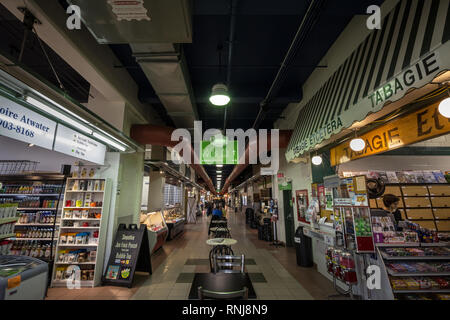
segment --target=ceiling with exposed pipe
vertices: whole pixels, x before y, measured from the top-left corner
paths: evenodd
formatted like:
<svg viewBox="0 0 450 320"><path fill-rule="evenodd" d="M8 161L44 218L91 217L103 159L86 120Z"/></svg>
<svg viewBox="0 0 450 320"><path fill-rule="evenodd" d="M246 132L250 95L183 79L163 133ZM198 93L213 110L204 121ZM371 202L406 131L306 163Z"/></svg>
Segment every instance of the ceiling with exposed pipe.
<svg viewBox="0 0 450 320"><path fill-rule="evenodd" d="M81 7L84 25L99 45L108 46L120 62L111 67L126 70L138 87L138 98L140 102L154 110L168 127L192 129L194 120L202 121L203 130L214 128L227 129L272 128L288 104L302 101L302 85L316 68L328 68L318 64L346 26L355 15L364 14L368 5L381 4L382 0L339 1L331 0L287 0L283 1L259 0L145 0L146 17L140 21L120 21L110 6L99 1L83 0L54 0L60 4L62 15L69 4L75 4ZM1 32L0 53L18 58L23 34L22 23L0 4ZM90 84L64 61L54 54L65 88L69 94L82 102L88 98ZM35 72L52 82L56 82L42 54L37 54L32 51L38 51L30 38L31 46L27 46L22 62ZM208 100L213 85L220 82L227 84L231 97L231 103L225 107L215 107ZM221 169L222 180L219 184L221 188L230 184L241 182L233 165L224 165ZM213 184L217 186L217 167L204 165L203 170Z"/></svg>

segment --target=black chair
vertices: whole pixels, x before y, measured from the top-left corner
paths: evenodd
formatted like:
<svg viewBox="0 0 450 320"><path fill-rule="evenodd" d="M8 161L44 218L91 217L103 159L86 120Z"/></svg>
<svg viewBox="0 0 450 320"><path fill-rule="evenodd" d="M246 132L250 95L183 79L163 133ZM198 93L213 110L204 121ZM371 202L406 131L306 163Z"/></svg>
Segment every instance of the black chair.
<svg viewBox="0 0 450 320"><path fill-rule="evenodd" d="M244 300L248 300L248 288L246 287L242 288L241 290L229 292L220 292L207 290L203 289L200 285L200 287L198 287L198 298L201 300L205 300L205 298L217 299L222 300L232 299L236 299L240 298Z"/></svg>

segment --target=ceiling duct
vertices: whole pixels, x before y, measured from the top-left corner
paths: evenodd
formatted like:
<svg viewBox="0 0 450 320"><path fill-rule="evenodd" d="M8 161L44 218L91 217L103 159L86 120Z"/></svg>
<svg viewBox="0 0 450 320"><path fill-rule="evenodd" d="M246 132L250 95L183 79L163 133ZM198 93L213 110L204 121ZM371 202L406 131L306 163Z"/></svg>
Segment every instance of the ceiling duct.
<svg viewBox="0 0 450 320"><path fill-rule="evenodd" d="M162 43L158 44L130 44L134 56L146 75L159 99L166 109L167 113L178 128L193 128L194 121L198 118L197 109L193 98L192 89L186 62L182 52L180 46L168 43Z"/></svg>
<svg viewBox="0 0 450 320"><path fill-rule="evenodd" d="M192 43L192 10L189 0L137 0L133 1L125 0L66 0L70 4L80 6L81 12L81 17L85 25L100 44L151 43L159 43L163 42L178 43Z"/></svg>

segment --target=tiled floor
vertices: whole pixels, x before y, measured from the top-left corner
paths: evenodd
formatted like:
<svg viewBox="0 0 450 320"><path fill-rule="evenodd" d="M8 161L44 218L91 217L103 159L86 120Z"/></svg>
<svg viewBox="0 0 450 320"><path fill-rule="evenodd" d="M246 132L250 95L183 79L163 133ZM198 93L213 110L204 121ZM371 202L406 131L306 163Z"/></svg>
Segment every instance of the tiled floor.
<svg viewBox="0 0 450 320"><path fill-rule="evenodd" d="M208 254L211 248L206 244L208 223L206 217L199 217L196 224L185 225L185 232L175 239L166 243L162 249L152 256L153 275L149 276L142 274L136 274L134 287L132 289L109 286L76 290L71 290L63 288L50 288L48 292L48 299L97 299L170 300L187 299L194 274L201 272L209 272L209 265ZM257 231L248 227L245 223L243 214L230 212L228 218L232 237L239 242L231 247L236 255L244 254L246 258L246 269L252 281L254 288L259 299L277 299L284 300L301 299L305 300L316 299L327 299L328 295L335 293L331 282L321 275L313 268L302 268L297 266L294 248L275 248L268 243L257 239Z"/></svg>

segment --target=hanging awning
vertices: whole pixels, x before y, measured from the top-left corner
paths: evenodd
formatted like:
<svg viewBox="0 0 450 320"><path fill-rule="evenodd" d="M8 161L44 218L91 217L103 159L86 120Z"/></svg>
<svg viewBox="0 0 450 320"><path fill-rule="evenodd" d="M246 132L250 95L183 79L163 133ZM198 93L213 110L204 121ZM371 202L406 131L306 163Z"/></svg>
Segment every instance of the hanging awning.
<svg viewBox="0 0 450 320"><path fill-rule="evenodd" d="M399 0L393 9L382 18L381 29L374 29L348 57L304 106L299 113L295 128L286 152L286 158L289 162L301 156L322 142L350 127L356 122L362 121L370 114L380 111L387 102L394 102L400 99L412 88L420 88L431 82L437 76L450 68L450 17L450 2L446 0L421 1Z"/></svg>

